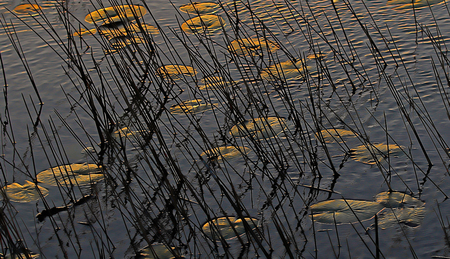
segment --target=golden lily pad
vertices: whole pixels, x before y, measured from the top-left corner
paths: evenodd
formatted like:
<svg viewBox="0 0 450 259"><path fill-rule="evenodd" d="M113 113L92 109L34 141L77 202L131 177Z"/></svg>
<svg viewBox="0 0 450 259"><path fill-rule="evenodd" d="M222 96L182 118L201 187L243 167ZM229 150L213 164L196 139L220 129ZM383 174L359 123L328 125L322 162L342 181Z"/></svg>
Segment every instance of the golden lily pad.
<svg viewBox="0 0 450 259"><path fill-rule="evenodd" d="M102 25L114 23L119 22L127 22L141 17L146 14L147 10L143 6L137 5L120 5L118 6L113 6L105 8L99 9L90 13L85 17L85 21L89 23L93 23L98 25Z"/></svg>
<svg viewBox="0 0 450 259"><path fill-rule="evenodd" d="M165 78L178 79L183 75L195 76L197 74L197 70L190 66L180 65L166 65L157 69L157 73L163 77Z"/></svg>
<svg viewBox="0 0 450 259"><path fill-rule="evenodd" d="M341 143L345 140L350 137L356 137L355 133L352 132L348 130L340 129L325 129L320 131L320 135L319 133L314 134L318 140L324 139L325 143L330 143L337 142Z"/></svg>
<svg viewBox="0 0 450 259"><path fill-rule="evenodd" d="M42 9L38 4L20 4L13 9L14 12L18 14L28 14L34 16L34 15L38 15L39 13Z"/></svg>
<svg viewBox="0 0 450 259"><path fill-rule="evenodd" d="M137 33L154 34L159 34L159 32L158 28L152 25L145 23L139 23L133 22L135 23L131 23L129 27L130 31L137 32Z"/></svg>
<svg viewBox="0 0 450 259"><path fill-rule="evenodd" d="M386 3L389 5L399 5L393 8L396 10L407 9L419 9L436 4L446 1L444 0L416 0L412 1L402 0L391 0Z"/></svg>
<svg viewBox="0 0 450 259"><path fill-rule="evenodd" d="M402 153L401 147L395 144L388 144L390 145L382 144L374 144L372 145L362 145L350 150L350 154L353 159L360 162L367 164L376 164L377 162L381 162L385 160L389 155L398 155Z"/></svg>
<svg viewBox="0 0 450 259"><path fill-rule="evenodd" d="M215 3L209 2L192 2L194 3L186 4L180 7L180 11L190 14L195 15L202 15L215 13L218 9L219 5Z"/></svg>
<svg viewBox="0 0 450 259"><path fill-rule="evenodd" d="M212 33L219 30L224 26L225 26L225 22L223 18L217 15L205 14L207 15L201 15L188 20L181 25L182 30L189 33L202 33L207 32Z"/></svg>
<svg viewBox="0 0 450 259"><path fill-rule="evenodd" d="M207 103L203 103L201 99L193 99L195 100L191 100L185 101L179 104L174 105L170 107L170 112L173 114L197 113L202 112L208 110L212 108L212 105Z"/></svg>
<svg viewBox="0 0 450 259"><path fill-rule="evenodd" d="M244 39L239 39L232 41L228 47L228 50L232 53L242 56L255 56L261 53L261 51L274 52L280 49L279 45L273 42L263 38L242 38Z"/></svg>
<svg viewBox="0 0 450 259"><path fill-rule="evenodd" d="M399 192L383 192L376 195L375 198L376 201L385 207L390 208L395 208L412 207L423 206L424 202L405 193Z"/></svg>
<svg viewBox="0 0 450 259"><path fill-rule="evenodd" d="M261 72L261 77L263 80L272 81L286 80L295 79L299 79L304 78L306 73L305 69L311 69L311 67L307 66L304 60L293 61L289 60L287 61L278 63L270 66L265 69Z"/></svg>
<svg viewBox="0 0 450 259"><path fill-rule="evenodd" d="M134 131L127 127L124 127L112 133L112 137L117 138L115 139L134 137L138 137L145 133L147 133L149 132L144 130Z"/></svg>
<svg viewBox="0 0 450 259"><path fill-rule="evenodd" d="M203 233L208 237L214 240L218 241L222 239L227 240L235 238L247 232L244 224L244 220L248 223L252 230L256 228L257 219L249 217L245 217L242 221L242 219L235 217L219 217L205 223L202 227Z"/></svg>
<svg viewBox="0 0 450 259"><path fill-rule="evenodd" d="M37 176L38 181L52 186L65 185L85 185L100 181L104 178L101 168L95 164L72 164L70 165L66 165L54 167L40 172Z"/></svg>
<svg viewBox="0 0 450 259"><path fill-rule="evenodd" d="M13 183L3 187L3 190L10 201L24 203L40 200L42 194L43 198L48 195L49 191L46 188L39 186L32 182L26 180L24 186L17 183Z"/></svg>
<svg viewBox="0 0 450 259"><path fill-rule="evenodd" d="M201 84L198 85L199 89L202 90L222 90L229 86L232 86L237 84L233 81L230 82L225 80L223 77L214 76L210 76L202 79L201 80Z"/></svg>
<svg viewBox="0 0 450 259"><path fill-rule="evenodd" d="M418 227L421 223L425 215L426 211L424 206L420 207L410 208L399 208L385 209L379 217L378 223L378 227L382 229L386 229L401 224L411 227Z"/></svg>
<svg viewBox="0 0 450 259"><path fill-rule="evenodd" d="M136 259L157 259L155 258L162 259L184 258L184 257L180 255L179 249L178 249L174 247L167 248L164 244L158 243L156 243L141 250L136 257Z"/></svg>
<svg viewBox="0 0 450 259"><path fill-rule="evenodd" d="M311 211L313 220L320 223L331 224L343 224L354 223L371 219L373 217L384 208L380 203L367 201L353 200L335 199L337 200L329 200L320 202L316 204L309 206Z"/></svg>
<svg viewBox="0 0 450 259"><path fill-rule="evenodd" d="M277 117L268 117L266 118L257 118L248 120L242 123L236 125L231 128L230 134L235 137L241 137L252 136L255 138L260 139L274 137L281 133L286 126L286 119Z"/></svg>
<svg viewBox="0 0 450 259"><path fill-rule="evenodd" d="M81 37L87 35L92 35L96 33L97 31L97 29L93 28L95 29L87 30L83 28L81 28L72 34L74 35L72 36Z"/></svg>
<svg viewBox="0 0 450 259"><path fill-rule="evenodd" d="M242 156L242 154L248 154L251 150L250 148L241 146L237 147L231 146L221 146L223 147L219 147L213 148L202 153L201 156L208 159L215 159L219 161L223 159L231 159L240 156Z"/></svg>

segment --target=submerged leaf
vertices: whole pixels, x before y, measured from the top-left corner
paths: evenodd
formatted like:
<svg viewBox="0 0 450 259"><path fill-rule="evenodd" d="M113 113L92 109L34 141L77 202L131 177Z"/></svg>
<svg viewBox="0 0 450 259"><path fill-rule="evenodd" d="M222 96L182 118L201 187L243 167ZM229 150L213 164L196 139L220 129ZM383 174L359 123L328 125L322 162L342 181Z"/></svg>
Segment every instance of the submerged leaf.
<svg viewBox="0 0 450 259"><path fill-rule="evenodd" d="M225 22L223 18L217 15L212 15L209 14L205 15L201 15L188 20L181 25L182 30L189 33L198 33L209 32L211 33L220 30L224 25L225 27Z"/></svg>
<svg viewBox="0 0 450 259"><path fill-rule="evenodd" d="M304 60L293 61L289 60L287 61L278 63L270 66L265 69L261 72L261 77L263 80L272 81L286 80L295 79L300 79L305 77L306 69L310 69L312 67L307 66Z"/></svg>
<svg viewBox="0 0 450 259"><path fill-rule="evenodd" d="M243 154L248 154L251 150L250 148L241 146L237 147L231 146L221 146L223 147L219 147L213 148L202 153L201 156L206 158L209 159L216 159L219 161L223 159L231 159L242 155Z"/></svg>
<svg viewBox="0 0 450 259"><path fill-rule="evenodd" d="M208 110L212 108L212 105L207 103L203 103L201 99L193 99L195 100L191 100L185 101L179 104L174 105L170 107L170 112L173 114L179 114L192 113L192 114Z"/></svg>
<svg viewBox="0 0 450 259"><path fill-rule="evenodd" d="M163 77L165 78L178 79L183 75L195 76L197 74L197 70L190 66L180 65L167 65L160 67L157 69L157 73Z"/></svg>
<svg viewBox="0 0 450 259"><path fill-rule="evenodd" d="M66 165L54 167L40 172L37 176L38 181L52 186L65 185L84 185L96 182L102 180L104 176L101 171L101 167L100 167L95 164L73 164L69 165Z"/></svg>
<svg viewBox="0 0 450 259"><path fill-rule="evenodd" d="M230 134L235 137L241 137L252 136L258 139L268 138L276 136L283 131L284 128L286 128L286 119L278 117L269 117L265 118L257 118L248 120L242 123L236 125L231 128Z"/></svg>
<svg viewBox="0 0 450 259"><path fill-rule="evenodd" d="M335 199L337 200L331 200L323 201L310 206L312 217L316 222L330 224L338 224L355 223L360 221L364 221L372 218L376 214L383 209L382 205L376 202L353 200Z"/></svg>
<svg viewBox="0 0 450 259"><path fill-rule="evenodd" d="M85 21L89 23L93 23L99 25L104 25L119 22L127 22L141 17L146 14L147 10L143 6L137 5L119 5L117 6L113 6L105 8L99 9L90 13L85 17Z"/></svg>
<svg viewBox="0 0 450 259"><path fill-rule="evenodd" d="M14 12L18 14L28 14L33 16L38 14L42 9L42 7L37 4L20 4L13 9Z"/></svg>
<svg viewBox="0 0 450 259"><path fill-rule="evenodd" d="M205 223L202 227L203 233L213 240L219 241L220 239L227 240L234 238L246 233L246 229L244 223L245 220L249 225L252 230L256 228L256 223L257 219L249 217L245 217L243 220L239 218L235 217L219 217Z"/></svg>
<svg viewBox="0 0 450 259"><path fill-rule="evenodd" d="M402 224L411 227L416 227L420 225L424 217L426 212L425 207L421 207L411 208L397 208L387 209L382 212L379 218L378 225L382 230L387 228L396 226L398 224Z"/></svg>
<svg viewBox="0 0 450 259"><path fill-rule="evenodd" d="M242 38L244 39L239 39L232 41L228 47L228 50L232 53L242 56L254 56L258 55L262 51L270 52L271 53L276 51L280 49L279 45L273 42L263 38Z"/></svg>
<svg viewBox="0 0 450 259"><path fill-rule="evenodd" d="M320 131L320 133L316 133L315 135L318 140L324 139L325 143L330 143L337 142L342 143L348 137L356 137L355 133L351 131L342 129L325 129Z"/></svg>
<svg viewBox="0 0 450 259"><path fill-rule="evenodd" d="M415 207L424 205L424 202L405 193L397 192L384 192L377 194L375 197L376 202L377 202L388 208L396 208L411 207Z"/></svg>
<svg viewBox="0 0 450 259"><path fill-rule="evenodd" d="M388 144L390 145L382 144L376 144L370 145L362 145L350 150L350 154L353 159L360 162L368 164L376 164L377 162L381 162L385 160L389 155L397 155L402 152L401 147L395 144Z"/></svg>
<svg viewBox="0 0 450 259"><path fill-rule="evenodd" d="M177 248L173 247L170 247L170 249L163 244L159 243L156 243L143 249L137 254L136 259L157 259L155 258L162 259L184 258L184 257L180 255L180 253Z"/></svg>
<svg viewBox="0 0 450 259"><path fill-rule="evenodd" d="M211 14L215 13L218 9L219 5L215 3L209 2L192 2L194 3L186 4L180 7L180 10L183 12L194 15L200 15Z"/></svg>
<svg viewBox="0 0 450 259"><path fill-rule="evenodd" d="M13 183L3 187L4 192L10 201L24 203L40 200L42 194L42 198L43 197L47 196L49 192L46 188L39 186L32 182L26 180L24 186L17 183Z"/></svg>

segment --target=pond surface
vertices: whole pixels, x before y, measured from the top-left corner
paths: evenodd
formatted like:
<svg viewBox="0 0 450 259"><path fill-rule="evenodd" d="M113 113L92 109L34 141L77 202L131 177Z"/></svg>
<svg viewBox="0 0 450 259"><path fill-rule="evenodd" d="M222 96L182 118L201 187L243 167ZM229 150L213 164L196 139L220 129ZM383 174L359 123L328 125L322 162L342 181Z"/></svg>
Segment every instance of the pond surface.
<svg viewBox="0 0 450 259"><path fill-rule="evenodd" d="M36 1L42 8L39 15L9 13L23 1L4 1L0 2L1 22L0 52L2 63L3 96L0 106L2 145L2 186L35 180L38 173L56 166L87 163L101 165L105 177L101 181L54 186L38 183L49 190L48 196L26 203L3 200L1 235L11 237L1 241L4 255L20 243L43 258L132 258L146 245L159 243L176 248L172 254L191 258L240 257L316 258L450 258L448 214L450 189L449 169L449 63L446 44L450 36L450 13L446 2L416 5L419 9L384 1L274 1L270 0L222 1L213 11L224 20L208 20L214 28L202 33L202 26L185 32L181 29L184 22L198 15L179 11L190 1L96 2L82 1ZM394 224L385 224L385 218L396 215L391 208L380 206L378 216L383 224L376 228L374 216L360 222L325 224L312 221L310 206L325 200L343 199L373 202L376 195L387 191L405 193L422 202L410 207L412 221L398 217ZM106 37L99 34L67 37L79 29L101 29L85 21L85 16L98 8L129 4L143 5L148 12L138 21L157 27L153 33L139 33L139 40L123 37L132 44L115 50ZM247 233L215 240L201 230L204 223L223 216L238 217L231 222ZM236 51L230 43L245 38L250 49ZM166 65L190 66L165 75L160 68ZM63 208L40 221L35 216L53 207ZM323 130L346 130L327 138ZM235 220L240 217L254 220L243 226ZM224 146L227 154L212 148Z"/></svg>

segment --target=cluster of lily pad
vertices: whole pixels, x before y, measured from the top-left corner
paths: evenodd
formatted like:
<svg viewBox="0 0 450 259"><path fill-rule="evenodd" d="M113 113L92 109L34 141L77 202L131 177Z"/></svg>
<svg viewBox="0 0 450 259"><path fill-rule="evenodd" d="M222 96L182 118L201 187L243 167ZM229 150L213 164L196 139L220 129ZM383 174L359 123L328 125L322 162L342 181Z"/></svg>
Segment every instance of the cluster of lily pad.
<svg viewBox="0 0 450 259"><path fill-rule="evenodd" d="M310 206L311 217L315 222L327 224L345 224L361 222L371 219L378 214L380 219L377 226L383 229L399 224L403 224L412 227L418 227L425 215L425 211L424 202L405 193L392 191L393 192L384 192L380 193L375 196L375 201L370 201L343 199L327 200Z"/></svg>

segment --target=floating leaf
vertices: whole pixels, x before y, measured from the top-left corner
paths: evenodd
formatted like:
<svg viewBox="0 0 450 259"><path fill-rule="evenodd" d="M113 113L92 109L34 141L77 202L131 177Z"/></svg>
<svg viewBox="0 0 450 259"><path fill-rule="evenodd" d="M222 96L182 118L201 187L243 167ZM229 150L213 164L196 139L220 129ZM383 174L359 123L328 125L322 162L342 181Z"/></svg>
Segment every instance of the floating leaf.
<svg viewBox="0 0 450 259"><path fill-rule="evenodd" d="M411 208L399 208L385 209L381 214L378 221L378 225L382 230L387 228L396 226L398 224L402 224L411 227L416 227L420 225L424 217L426 212L425 207L421 207Z"/></svg>
<svg viewBox="0 0 450 259"><path fill-rule="evenodd" d="M362 145L350 150L350 154L353 159L360 162L367 164L376 164L377 161L380 162L384 161L388 157L388 153L395 156L396 155L401 154L402 151L399 145L393 144L385 145L387 144L376 144L370 145Z"/></svg>
<svg viewBox="0 0 450 259"><path fill-rule="evenodd" d="M219 147L213 148L202 153L201 156L211 160L212 159L216 159L219 161L223 159L231 159L242 155L243 154L248 154L251 150L250 148L241 146L237 147L231 146L221 146L223 147Z"/></svg>
<svg viewBox="0 0 450 259"><path fill-rule="evenodd" d="M197 113L211 109L212 105L207 103L203 103L201 99L193 99L195 100L191 100L185 101L179 104L174 105L170 107L170 112L173 114L178 114L193 113L191 114Z"/></svg>
<svg viewBox="0 0 450 259"><path fill-rule="evenodd" d="M34 183L26 180L24 186L17 183L13 183L3 187L4 192L10 201L24 203L35 201L39 200L41 198L40 193L44 197L48 195L49 191L47 189L37 185Z"/></svg>
<svg viewBox="0 0 450 259"><path fill-rule="evenodd" d="M261 78L268 81L290 80L291 79L300 79L305 77L305 68L308 69L312 68L306 65L304 60L293 61L289 60L284 62L283 62L272 65L268 67L261 72Z"/></svg>
<svg viewBox="0 0 450 259"><path fill-rule="evenodd" d="M315 134L317 139L321 140L322 139L322 137L325 142L326 143L330 143L337 142L342 143L348 137L356 137L355 133L352 132L348 130L340 129L325 129L320 131L320 134L318 133Z"/></svg>
<svg viewBox="0 0 450 259"><path fill-rule="evenodd" d="M147 10L143 6L137 5L121 5L117 6L113 6L105 8L99 9L90 13L85 17L85 22L92 23L100 25L104 25L112 23L121 22L127 22L141 17L146 14Z"/></svg>
<svg viewBox="0 0 450 259"><path fill-rule="evenodd" d="M20 4L13 9L14 12L18 14L28 14L34 16L34 15L38 15L39 13L42 9L38 4Z"/></svg>
<svg viewBox="0 0 450 259"><path fill-rule="evenodd" d="M139 23L133 22L135 23L131 23L129 27L130 31L133 31L138 33L153 34L159 34L159 32L158 28L152 25L145 23Z"/></svg>
<svg viewBox="0 0 450 259"><path fill-rule="evenodd" d="M117 138L115 139L134 137L138 137L142 135L143 134L148 133L148 131L142 130L134 131L127 127L124 127L112 133L112 137Z"/></svg>
<svg viewBox="0 0 450 259"><path fill-rule="evenodd" d="M157 73L163 77L167 78L178 79L183 75L195 76L197 73L196 69L190 66L178 65L166 65L157 69Z"/></svg>
<svg viewBox="0 0 450 259"><path fill-rule="evenodd" d="M155 258L162 259L184 258L184 257L180 255L179 249L175 248L176 247L167 248L164 244L158 243L156 243L143 249L136 255L136 259L157 259Z"/></svg>
<svg viewBox="0 0 450 259"><path fill-rule="evenodd" d="M251 119L239 124L232 127L230 131L230 134L235 137L241 137L252 136L257 139L268 138L276 136L286 127L286 119L277 117L269 117L265 118L259 118Z"/></svg>
<svg viewBox="0 0 450 259"><path fill-rule="evenodd" d="M405 193L399 192L383 192L376 195L375 198L376 201L385 207L390 208L416 207L425 205L424 204L424 202Z"/></svg>
<svg viewBox="0 0 450 259"><path fill-rule="evenodd" d="M246 229L244 223L245 220L248 223L252 230L256 228L256 223L257 219L249 217L245 217L243 220L239 218L235 217L219 217L205 223L202 227L203 233L210 238L214 240L218 241L222 239L227 240L237 237L245 233Z"/></svg>
<svg viewBox="0 0 450 259"><path fill-rule="evenodd" d="M85 35L92 35L96 33L97 31L97 29L93 28L95 29L87 30L83 28L80 28L80 29L74 32L72 36L81 37Z"/></svg>
<svg viewBox="0 0 450 259"><path fill-rule="evenodd" d="M276 51L280 49L279 45L273 42L263 38L242 38L244 39L239 39L232 41L228 47L228 50L232 53L242 56L254 56L258 55L262 51L266 51L271 53Z"/></svg>
<svg viewBox="0 0 450 259"><path fill-rule="evenodd" d="M317 222L321 223L332 224L339 224L354 223L370 219L376 215L379 211L383 209L382 205L376 202L353 200L335 199L337 200L331 200L323 201L313 205L310 207L313 219Z"/></svg>
<svg viewBox="0 0 450 259"><path fill-rule="evenodd" d="M217 15L212 15L206 14L208 15L201 15L188 20L181 25L182 30L189 33L198 33L209 32L211 33L220 30L224 25L225 27L225 22L223 18Z"/></svg>
<svg viewBox="0 0 450 259"><path fill-rule="evenodd" d="M101 172L101 168L95 164L72 164L70 165L66 165L54 167L40 172L37 176L38 181L52 186L63 185L84 185L88 184L102 180L104 176Z"/></svg>
<svg viewBox="0 0 450 259"><path fill-rule="evenodd" d="M209 2L192 2L194 3L186 4L180 7L180 10L183 12L194 15L202 15L215 13L218 9L219 5L215 3Z"/></svg>
<svg viewBox="0 0 450 259"><path fill-rule="evenodd" d="M236 85L237 84L233 81L230 82L225 80L224 78L215 76L211 76L201 79L201 84L198 86L200 90L222 90L230 86Z"/></svg>

